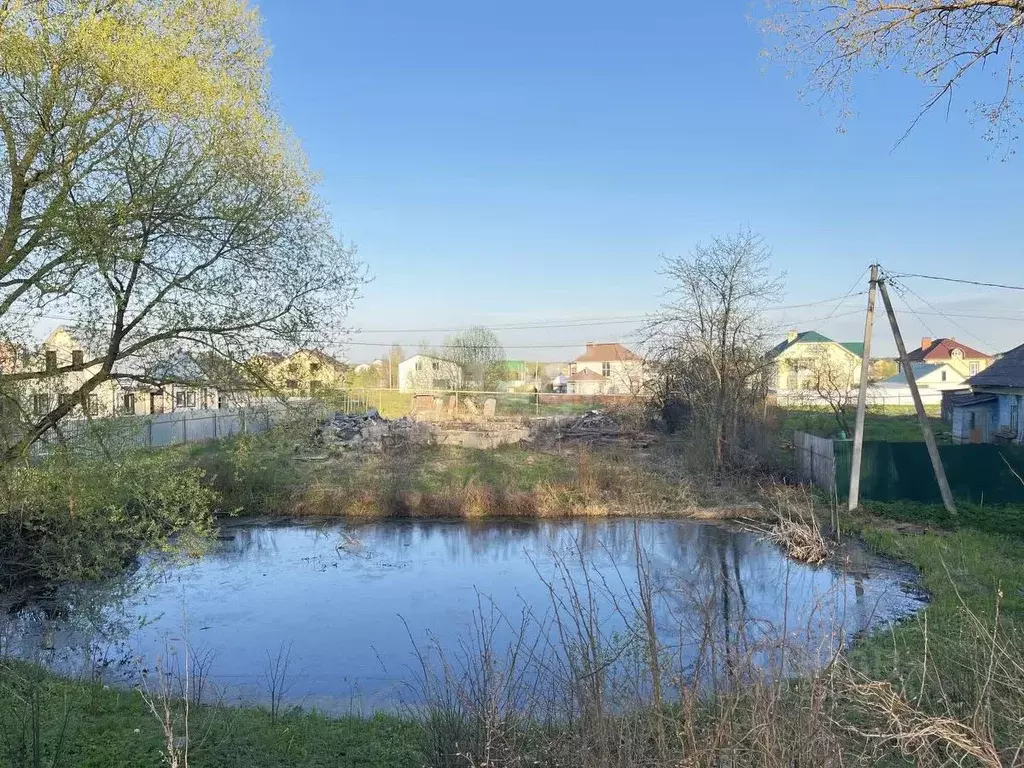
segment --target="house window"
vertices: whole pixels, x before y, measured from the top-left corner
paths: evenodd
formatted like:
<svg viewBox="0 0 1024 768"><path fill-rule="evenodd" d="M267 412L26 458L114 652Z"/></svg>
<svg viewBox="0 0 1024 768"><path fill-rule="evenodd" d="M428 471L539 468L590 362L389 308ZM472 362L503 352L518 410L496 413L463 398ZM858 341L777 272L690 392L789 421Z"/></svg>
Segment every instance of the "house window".
<svg viewBox="0 0 1024 768"><path fill-rule="evenodd" d="M609 377L611 373L611 369L610 362L602 362L602 375L605 377Z"/></svg>
<svg viewBox="0 0 1024 768"><path fill-rule="evenodd" d="M136 411L136 397L134 393L125 393L122 398L122 410L125 415L134 415Z"/></svg>
<svg viewBox="0 0 1024 768"><path fill-rule="evenodd" d="M963 350L958 348L954 348L950 354L953 359L962 360L964 356Z"/></svg>
<svg viewBox="0 0 1024 768"><path fill-rule="evenodd" d="M45 351L45 370L49 373L55 372L57 368L57 355L56 351Z"/></svg>
<svg viewBox="0 0 1024 768"><path fill-rule="evenodd" d="M294 379L286 380L286 388L292 390L298 389L298 381Z"/></svg>
<svg viewBox="0 0 1024 768"><path fill-rule="evenodd" d="M321 364L318 362L310 362L309 369L310 373L315 373L319 372L321 368Z"/></svg>
<svg viewBox="0 0 1024 768"><path fill-rule="evenodd" d="M438 361L433 361L432 364L432 370L435 371L439 371L440 367L440 365Z"/></svg>
<svg viewBox="0 0 1024 768"><path fill-rule="evenodd" d="M973 376L979 373L980 368L980 364L977 360L969 363L969 367L970 375Z"/></svg>
<svg viewBox="0 0 1024 768"><path fill-rule="evenodd" d="M944 369L942 372L941 370L941 380L942 382L946 382L947 378L947 373Z"/></svg>
<svg viewBox="0 0 1024 768"><path fill-rule="evenodd" d="M969 430L973 431L976 427L976 423L977 419L976 418L977 414L972 410L969 414Z"/></svg>
<svg viewBox="0 0 1024 768"><path fill-rule="evenodd" d="M417 361L414 366L416 371L420 371L422 368L422 363L419 361Z"/></svg>
<svg viewBox="0 0 1024 768"><path fill-rule="evenodd" d="M196 393L194 390L180 390L175 393L175 408L195 408L197 400Z"/></svg>
<svg viewBox="0 0 1024 768"><path fill-rule="evenodd" d="M569 375L575 375L577 372L577 367L575 363L570 363L569 368Z"/></svg>
<svg viewBox="0 0 1024 768"><path fill-rule="evenodd" d="M1009 421L1009 425L1013 433L1017 434L1019 423L1019 397L1011 397L1010 402Z"/></svg>
<svg viewBox="0 0 1024 768"><path fill-rule="evenodd" d="M84 352L81 350L72 350L72 366L74 369L79 370L83 367L84 363Z"/></svg>
<svg viewBox="0 0 1024 768"><path fill-rule="evenodd" d="M50 408L50 395L43 393L45 394L34 394L32 400L33 414L36 416L40 416L48 412Z"/></svg>
<svg viewBox="0 0 1024 768"><path fill-rule="evenodd" d="M72 395L65 393L60 393L57 397L57 402L59 407L61 407L68 403L72 401Z"/></svg>
<svg viewBox="0 0 1024 768"><path fill-rule="evenodd" d="M99 397L95 394L87 394L84 399L84 411L89 416L99 416Z"/></svg>

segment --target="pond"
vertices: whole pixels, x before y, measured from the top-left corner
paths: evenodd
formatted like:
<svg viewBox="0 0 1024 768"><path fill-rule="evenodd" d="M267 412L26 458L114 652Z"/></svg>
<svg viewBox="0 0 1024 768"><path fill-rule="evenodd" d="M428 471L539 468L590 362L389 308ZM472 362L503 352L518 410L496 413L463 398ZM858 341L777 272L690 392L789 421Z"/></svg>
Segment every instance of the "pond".
<svg viewBox="0 0 1024 768"><path fill-rule="evenodd" d="M106 584L67 589L46 602L25 604L6 618L5 653L39 660L68 674L94 674L116 683L183 657L188 646L190 662L227 701L266 701L269 671L276 661L287 662L285 701L332 711L367 710L414 699L424 668L436 669L442 656L466 658L483 642L499 653L519 637L554 649L582 611L589 615L603 645L622 641L647 598L658 635L686 667L693 669L704 648L722 640L738 654L741 642L757 665L778 664L780 641L804 650L801 663L821 663L843 639L873 630L912 613L923 604L912 572L855 547L842 550L831 565L810 567L793 562L755 533L709 523L667 519L509 522L387 521L359 525L336 521L314 525L250 523L224 528L210 552L196 560L149 556L135 572Z"/></svg>

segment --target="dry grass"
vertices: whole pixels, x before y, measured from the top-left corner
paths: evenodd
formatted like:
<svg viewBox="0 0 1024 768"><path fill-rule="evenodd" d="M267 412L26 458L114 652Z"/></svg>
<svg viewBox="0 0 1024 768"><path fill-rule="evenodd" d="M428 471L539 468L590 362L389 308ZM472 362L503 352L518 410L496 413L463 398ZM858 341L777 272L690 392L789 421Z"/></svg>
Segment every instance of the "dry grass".
<svg viewBox="0 0 1024 768"><path fill-rule="evenodd" d="M767 540L779 546L792 558L798 561L814 565L823 563L832 552L832 546L822 532L815 508L814 499L806 489L775 485L763 490L763 497L773 519L767 526L753 525L748 527L758 532Z"/></svg>
<svg viewBox="0 0 1024 768"><path fill-rule="evenodd" d="M829 544L822 534L815 517L812 515L805 521L787 517L780 517L764 531L765 538L783 548L792 559L811 564L819 564L825 561L831 552Z"/></svg>
<svg viewBox="0 0 1024 768"><path fill-rule="evenodd" d="M995 616L980 615L963 604L960 629L933 636L908 677L871 678L853 668L842 653L842 640L811 650L784 627L763 634L724 609L723 597L740 598L739 572L719 571L722 582L698 594L661 581L638 544L635 570L620 574L629 590L608 608L606 583L572 552L564 555L549 582L550 605L533 605L519 618L506 617L481 600L474 632L458 648L418 647L422 668L419 703L413 711L424 729L428 764L440 768L525 768L530 765L575 768L679 768L683 766L832 766L919 765L928 768L975 765L991 768L1024 765L1024 665L1019 661L1024 643ZM664 627L666 606L686 604L690 622L678 628L682 647ZM513 639L505 646L495 639L510 630Z"/></svg>
<svg viewBox="0 0 1024 768"><path fill-rule="evenodd" d="M555 453L513 447L489 451L447 447L415 448L372 457L346 456L313 465L309 482L296 487L283 512L298 516L321 516L455 518L506 517L564 518L624 515L691 515L705 519L760 516L764 511L745 494L725 483L698 488L701 477L684 473L665 447L640 453L620 444L598 448L574 445Z"/></svg>

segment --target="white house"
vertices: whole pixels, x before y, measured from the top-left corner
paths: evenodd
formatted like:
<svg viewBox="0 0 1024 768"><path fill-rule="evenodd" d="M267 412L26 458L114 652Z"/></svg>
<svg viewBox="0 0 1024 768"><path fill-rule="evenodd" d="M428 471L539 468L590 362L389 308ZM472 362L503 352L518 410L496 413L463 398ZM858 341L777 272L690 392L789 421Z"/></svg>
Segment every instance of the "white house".
<svg viewBox="0 0 1024 768"><path fill-rule="evenodd" d="M634 394L639 393L647 377L644 362L641 358L623 345L616 343L587 343L585 352L569 364L569 373L567 380L569 394L583 395Z"/></svg>
<svg viewBox="0 0 1024 768"><path fill-rule="evenodd" d="M100 370L99 364L86 366L86 362L95 356L66 328L62 326L57 328L47 337L38 353L26 357L23 369L52 374L26 381L22 394L25 401L22 406L31 417L42 416L62 402L73 397L79 388ZM110 416L119 410L119 388L113 380L107 380L98 385L84 398L84 402L77 402L69 415L73 417L80 416Z"/></svg>
<svg viewBox="0 0 1024 768"><path fill-rule="evenodd" d="M416 354L398 363L398 387L400 392L412 392L422 390L450 390L462 386L463 374L460 366L451 360L423 354Z"/></svg>
<svg viewBox="0 0 1024 768"><path fill-rule="evenodd" d="M966 377L952 365L947 363L912 363L911 368L918 388L922 390L942 390L967 389ZM902 389L908 387L905 374L901 372L875 385L876 387L890 389Z"/></svg>
<svg viewBox="0 0 1024 768"><path fill-rule="evenodd" d="M387 364L386 361L380 359L376 359L369 363L360 363L355 365L353 369L353 373L360 374L365 373L373 369L379 370L384 368Z"/></svg>

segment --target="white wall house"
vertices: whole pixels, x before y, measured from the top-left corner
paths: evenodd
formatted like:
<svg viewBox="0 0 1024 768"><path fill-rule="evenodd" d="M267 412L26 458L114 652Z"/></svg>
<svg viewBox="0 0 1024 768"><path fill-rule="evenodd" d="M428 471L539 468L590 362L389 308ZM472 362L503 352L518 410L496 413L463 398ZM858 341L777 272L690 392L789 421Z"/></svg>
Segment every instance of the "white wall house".
<svg viewBox="0 0 1024 768"><path fill-rule="evenodd" d="M411 392L427 390L450 390L462 386L463 378L461 367L453 361L429 355L417 354L398 363L398 387L400 392Z"/></svg>
<svg viewBox="0 0 1024 768"><path fill-rule="evenodd" d="M569 364L568 389L569 394L587 395L636 394L640 392L648 376L643 360L629 349L619 343L587 343L585 352Z"/></svg>
<svg viewBox="0 0 1024 768"><path fill-rule="evenodd" d="M936 364L930 363L911 363L911 369L918 387L922 390L944 390L967 389L966 377L955 367L947 363ZM890 389L909 389L905 374L901 372L875 385L879 388Z"/></svg>
<svg viewBox="0 0 1024 768"><path fill-rule="evenodd" d="M38 417L47 413L63 401L70 398L87 381L98 372L100 365L85 366L86 362L94 355L65 327L57 327L46 339L36 354L28 356L24 362L24 369L42 372L54 372L64 368L70 369L53 375L27 381L22 392L22 407L30 417ZM73 418L87 415L97 417L110 416L118 411L119 388L113 380L103 381L86 396L83 402L77 403L69 415Z"/></svg>

